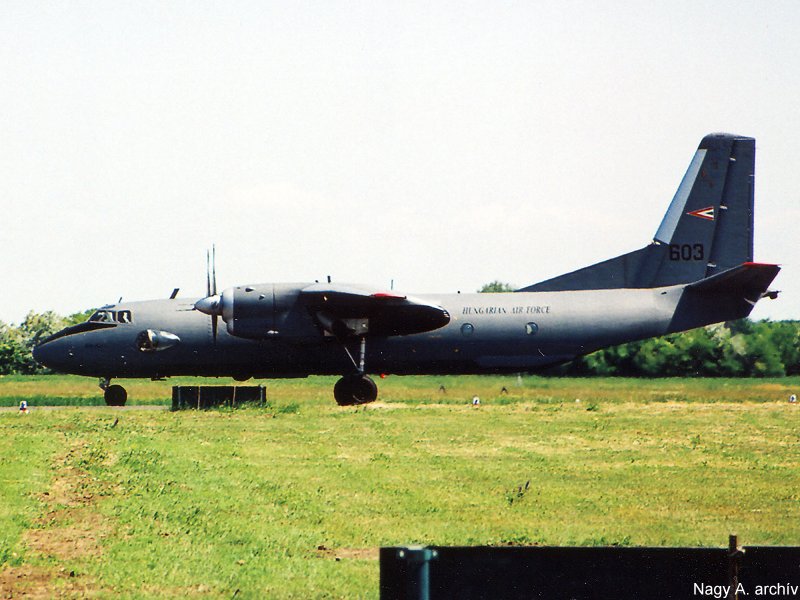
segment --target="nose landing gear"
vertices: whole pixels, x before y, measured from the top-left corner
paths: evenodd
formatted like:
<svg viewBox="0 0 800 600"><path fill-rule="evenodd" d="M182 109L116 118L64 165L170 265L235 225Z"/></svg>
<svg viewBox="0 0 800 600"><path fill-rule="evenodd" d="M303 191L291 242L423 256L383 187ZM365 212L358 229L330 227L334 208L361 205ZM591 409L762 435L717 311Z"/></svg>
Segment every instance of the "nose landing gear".
<svg viewBox="0 0 800 600"><path fill-rule="evenodd" d="M111 378L105 378L100 381L99 386L104 392L104 400L108 406L125 406L127 399L127 392L123 386L116 384L110 385Z"/></svg>

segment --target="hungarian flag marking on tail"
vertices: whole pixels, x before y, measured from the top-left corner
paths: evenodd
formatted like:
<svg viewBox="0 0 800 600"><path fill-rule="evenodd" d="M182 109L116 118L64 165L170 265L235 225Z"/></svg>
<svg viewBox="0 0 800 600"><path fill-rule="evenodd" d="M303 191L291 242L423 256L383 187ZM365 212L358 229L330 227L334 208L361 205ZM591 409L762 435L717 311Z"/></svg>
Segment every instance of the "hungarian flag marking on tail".
<svg viewBox="0 0 800 600"><path fill-rule="evenodd" d="M697 217L702 219L714 221L715 217L715 210L713 206L708 207L685 213L688 215Z"/></svg>

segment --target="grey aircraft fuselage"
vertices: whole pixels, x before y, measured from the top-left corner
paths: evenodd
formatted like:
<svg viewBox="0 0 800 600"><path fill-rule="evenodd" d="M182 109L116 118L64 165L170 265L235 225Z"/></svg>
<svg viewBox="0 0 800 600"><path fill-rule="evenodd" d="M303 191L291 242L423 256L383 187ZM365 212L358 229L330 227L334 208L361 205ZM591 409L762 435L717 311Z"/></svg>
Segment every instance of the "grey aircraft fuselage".
<svg viewBox="0 0 800 600"><path fill-rule="evenodd" d="M574 292L504 293L478 293L417 296L421 300L443 307L450 315L450 323L438 329L420 334L368 338L365 371L374 374L470 374L530 371L560 363L602 347L667 333L684 286L672 286L663 288L634 290L590 290ZM341 342L332 336L323 337L310 314L304 327L294 325L292 335L278 334L268 339L250 340L231 335L221 326L214 343L209 316L191 309L198 300L178 298L124 303L103 308L110 314L128 310L130 322L116 323L108 328L68 335L49 342L37 352L39 360L68 372L97 377L163 377L181 375L252 377L302 377L311 374L342 374L353 366L341 343L345 343L354 355L358 349L356 342ZM181 342L157 352L143 353L137 349L137 337L146 328L176 335ZM310 284L296 284L300 289Z"/></svg>

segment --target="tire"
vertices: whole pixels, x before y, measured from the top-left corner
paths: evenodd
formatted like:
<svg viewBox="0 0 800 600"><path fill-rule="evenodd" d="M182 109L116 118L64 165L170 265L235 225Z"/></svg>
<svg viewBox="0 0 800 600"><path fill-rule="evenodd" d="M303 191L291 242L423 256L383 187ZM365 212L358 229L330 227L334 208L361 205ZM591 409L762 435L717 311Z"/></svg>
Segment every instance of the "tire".
<svg viewBox="0 0 800 600"><path fill-rule="evenodd" d="M120 385L115 384L109 386L104 393L104 397L105 401L108 406L122 406L126 405L127 395L125 388Z"/></svg>
<svg viewBox="0 0 800 600"><path fill-rule="evenodd" d="M371 378L365 375L363 376L356 375L343 377L334 385L334 396L337 403L341 406L347 406L364 404L372 402L376 400L378 391L377 386Z"/></svg>

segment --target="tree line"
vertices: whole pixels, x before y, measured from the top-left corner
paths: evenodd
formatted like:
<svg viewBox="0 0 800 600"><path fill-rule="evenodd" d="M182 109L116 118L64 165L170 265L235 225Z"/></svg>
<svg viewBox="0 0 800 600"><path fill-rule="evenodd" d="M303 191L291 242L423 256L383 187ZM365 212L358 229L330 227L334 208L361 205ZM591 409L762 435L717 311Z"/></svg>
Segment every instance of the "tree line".
<svg viewBox="0 0 800 600"><path fill-rule="evenodd" d="M800 321L754 321L743 319L657 338L628 343L595 352L552 370L553 374L589 376L622 376L645 377L688 376L723 377L776 377L788 375L800 375ZM52 311L38 313L31 311L19 326L0 323L0 374L38 374L49 372L33 359L31 351L35 345L60 329L85 321L94 309L63 317Z"/></svg>
<svg viewBox="0 0 800 600"><path fill-rule="evenodd" d="M754 321L743 319L688 331L607 348L577 359L557 369L558 374L648 377L696 376L711 377L777 377L800 374L800 321Z"/></svg>

